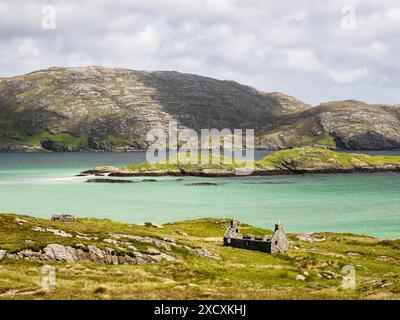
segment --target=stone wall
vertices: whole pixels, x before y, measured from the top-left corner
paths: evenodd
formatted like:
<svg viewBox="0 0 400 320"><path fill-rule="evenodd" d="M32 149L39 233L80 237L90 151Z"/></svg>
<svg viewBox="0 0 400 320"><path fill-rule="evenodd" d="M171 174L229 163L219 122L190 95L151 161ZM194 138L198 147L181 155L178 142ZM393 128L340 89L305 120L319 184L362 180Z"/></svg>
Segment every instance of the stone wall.
<svg viewBox="0 0 400 320"><path fill-rule="evenodd" d="M288 251L289 243L283 228L282 224L276 224L274 233L271 239L267 238L257 238L253 236L245 236L241 235L238 225L236 221L231 221L230 225L225 233L224 238L224 246L231 246L237 248L259 251L269 253L273 253L284 252Z"/></svg>

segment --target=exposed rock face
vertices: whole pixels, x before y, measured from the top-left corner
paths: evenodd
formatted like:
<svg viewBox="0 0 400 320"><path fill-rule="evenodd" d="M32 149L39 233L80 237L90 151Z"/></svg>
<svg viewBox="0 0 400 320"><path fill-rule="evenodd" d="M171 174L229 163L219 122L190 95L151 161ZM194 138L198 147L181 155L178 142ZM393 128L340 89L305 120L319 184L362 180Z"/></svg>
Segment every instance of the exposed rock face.
<svg viewBox="0 0 400 320"><path fill-rule="evenodd" d="M220 257L214 253L210 251L209 250L204 248L200 248L190 249L190 247L189 246L189 250L193 251L195 254L201 257L211 258L216 259L220 259Z"/></svg>
<svg viewBox="0 0 400 320"><path fill-rule="evenodd" d="M291 97L278 93L265 93L232 81L221 81L200 76L175 72L150 72L98 67L83 67L79 68L53 68L38 71L21 76L2 79L0 83L0 118L2 125L0 129L1 145L2 151L11 150L16 141L28 140L29 136L36 136L41 143L34 148L46 150L62 151L87 149L112 150L142 149L146 146L145 137L148 130L154 128L166 129L170 120L177 120L180 127L187 127L197 130L204 128L253 128L262 127L275 118L310 108L310 106Z"/></svg>
<svg viewBox="0 0 400 320"><path fill-rule="evenodd" d="M76 68L51 68L0 80L0 152L17 151L63 151L104 150L121 151L146 149L145 136L149 129L158 128L166 130L171 120L176 120L180 128L202 129L249 128L255 129L256 146L271 149L289 148L304 145L319 145L331 148L340 147L351 149L387 149L400 148L400 106L370 105L352 100L326 103L313 107L294 98L280 93L268 93L231 81L222 81L200 76L175 72L149 72L124 69L113 69L93 66Z"/></svg>
<svg viewBox="0 0 400 320"><path fill-rule="evenodd" d="M13 259L32 260L59 262L94 262L100 264L143 264L160 262L161 260L172 261L177 260L174 255L165 253L155 248L149 248L146 253L138 252L136 248L127 242L113 241L109 238L107 242L116 245L125 245L131 250L130 254L118 254L114 248L109 247L101 249L94 245L85 246L81 245L74 247L57 244L49 244L43 250L35 251L29 249L20 251L16 253L7 254L6 250L0 250L0 261L5 257ZM218 255L205 248L193 248L186 245L182 246L173 242L167 244L163 241L148 237L133 236L129 239L138 239L147 243L151 243L165 250L171 250L170 245L178 247L182 247L190 251L194 254L200 257L216 259L221 259ZM122 235L126 237L129 235Z"/></svg>
<svg viewBox="0 0 400 320"><path fill-rule="evenodd" d="M129 180L115 179L97 178L93 179L89 179L85 182L90 183L133 183L133 181Z"/></svg>
<svg viewBox="0 0 400 320"><path fill-rule="evenodd" d="M296 278L296 280L303 281L306 279L304 275L297 275Z"/></svg>
<svg viewBox="0 0 400 320"><path fill-rule="evenodd" d="M117 255L115 249L109 248L101 249L93 245L88 245L86 249L76 248L59 244L48 244L43 251L38 252L30 250L23 250L14 254L7 254L7 257L14 259L35 260L59 262L94 262L100 264L137 264L154 263L163 260L174 261L175 257L171 255L163 253L153 254L145 254L138 252L133 252L133 256L127 255Z"/></svg>
<svg viewBox="0 0 400 320"><path fill-rule="evenodd" d="M304 234L301 234L297 236L298 239L302 241L311 242L322 242L326 240L326 238L324 237L316 237L314 234L308 233Z"/></svg>
<svg viewBox="0 0 400 320"><path fill-rule="evenodd" d="M55 261L72 262L84 260L83 250L79 249L75 249L71 247L58 244L49 244L44 250L44 254L43 258L46 260Z"/></svg>
<svg viewBox="0 0 400 320"><path fill-rule="evenodd" d="M1 260L5 257L6 253L6 251L4 250L0 250L0 260Z"/></svg>
<svg viewBox="0 0 400 320"><path fill-rule="evenodd" d="M66 238L70 238L73 237L72 234L69 233L64 231L65 230L61 230L49 227L47 228L43 228L39 226L36 226L32 227L33 232L34 231L43 232L50 232L54 234L55 235Z"/></svg>
<svg viewBox="0 0 400 320"><path fill-rule="evenodd" d="M160 238L153 236L119 233L108 233L105 238L103 233L94 234L91 229L84 233L79 231L63 230L38 225L31 221L17 217L11 219L12 223L19 225L22 228L35 231L30 237L32 239L25 239L24 245L17 252L16 250L8 251L0 247L0 261L5 258L14 259L61 262L92 262L102 264L139 264L156 263L164 260L169 261L180 259L181 250L173 252L176 248L180 248L200 257L208 258L219 259L219 256L205 248L199 247L193 247L169 237ZM162 228L164 227L147 223L143 228L153 227ZM64 227L70 227L71 225L62 223ZM39 233L48 233L44 237ZM52 238L54 240L46 240Z"/></svg>
<svg viewBox="0 0 400 320"><path fill-rule="evenodd" d="M71 246L54 243L49 244L39 251L35 251L31 249L24 249L14 253L9 253L5 250L0 250L0 260L6 257L12 259L33 260L59 262L92 262L100 264L141 264L156 263L164 260L169 261L173 261L177 259L175 255L171 253L172 247L183 248L200 257L216 259L221 259L218 255L205 248L199 247L192 247L188 245L175 243L175 240L167 238L161 239L153 237L128 234L119 234L109 233L110 238L103 239L102 242L108 244L104 249L102 245L94 244L78 244ZM70 233L60 230L36 226L32 229L42 232L51 232L60 237L73 237ZM130 242L132 240L140 243L153 245L155 247L150 247L144 252L139 252L137 248ZM74 236L80 239L99 241L98 237L83 236L80 232Z"/></svg>
<svg viewBox="0 0 400 320"><path fill-rule="evenodd" d="M317 117L319 122L324 130L334 136L339 147L350 149L395 149L400 147L400 118L398 113L394 107L375 105L368 105L364 103L355 101L345 101L340 103L329 103L320 105L320 112Z"/></svg>
<svg viewBox="0 0 400 320"><path fill-rule="evenodd" d="M302 146L306 144L318 147L337 148L355 150L359 149L372 150L387 150L400 148L400 117L399 106L377 105L370 105L359 101L347 100L324 103L320 105L282 118L274 121L263 129L256 136L256 144L274 149Z"/></svg>

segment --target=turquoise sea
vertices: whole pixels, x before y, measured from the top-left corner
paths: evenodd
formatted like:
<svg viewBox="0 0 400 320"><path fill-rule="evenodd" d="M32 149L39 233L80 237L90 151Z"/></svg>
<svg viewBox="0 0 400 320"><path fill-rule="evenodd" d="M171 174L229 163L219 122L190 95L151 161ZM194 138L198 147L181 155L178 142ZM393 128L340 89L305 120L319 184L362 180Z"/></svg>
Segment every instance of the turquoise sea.
<svg viewBox="0 0 400 320"><path fill-rule="evenodd" d="M253 225L270 228L278 221L283 223L287 232L304 232L327 231L348 232L366 234L383 238L400 238L400 174L352 174L250 177L216 179L184 177L182 181L174 177L166 177L156 178L158 182L143 182L141 177L133 178L139 182L131 184L94 184L84 183L86 177L75 177L76 173L101 165L111 165L118 166L145 161L145 154L140 152L131 153L30 153L26 154L0 153L0 212L25 214L48 218L55 213L70 213L80 217L106 218L134 223L149 221L160 223L205 217L219 217L234 218ZM210 180L219 184L216 186L192 186L191 183ZM256 157L262 157L266 152L257 152Z"/></svg>

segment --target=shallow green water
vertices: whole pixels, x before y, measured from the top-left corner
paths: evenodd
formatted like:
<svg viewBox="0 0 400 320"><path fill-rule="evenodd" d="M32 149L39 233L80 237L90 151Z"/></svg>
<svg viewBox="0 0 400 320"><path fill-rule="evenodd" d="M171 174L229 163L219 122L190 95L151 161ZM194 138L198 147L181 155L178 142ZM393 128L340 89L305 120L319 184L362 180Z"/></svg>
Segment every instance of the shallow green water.
<svg viewBox="0 0 400 320"><path fill-rule="evenodd" d="M53 154L0 154L0 212L12 212L47 217L57 213L69 213L82 217L96 217L136 223L147 221L159 223L204 217L220 217L235 218L254 225L270 228L278 221L282 222L288 232L334 231L367 234L387 238L400 238L400 174L392 174L311 175L247 178L212 179L184 177L182 181L172 177L156 178L158 182L142 182L142 178L135 178L136 184L86 184L83 177L73 177L76 173L100 164L121 165L143 161L145 156L141 153L55 153ZM217 182L219 186L193 186L189 184L200 181Z"/></svg>

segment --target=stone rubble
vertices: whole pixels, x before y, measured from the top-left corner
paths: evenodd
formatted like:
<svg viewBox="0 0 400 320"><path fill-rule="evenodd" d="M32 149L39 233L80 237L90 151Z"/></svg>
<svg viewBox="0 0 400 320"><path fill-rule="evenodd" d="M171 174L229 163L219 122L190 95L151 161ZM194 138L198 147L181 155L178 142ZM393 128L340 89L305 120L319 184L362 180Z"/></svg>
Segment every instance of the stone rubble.
<svg viewBox="0 0 400 320"><path fill-rule="evenodd" d="M31 228L33 229L31 230L35 231L40 232L50 232L54 234L55 235L62 237L73 237L72 234L66 232L62 230L56 229L51 227L47 228L43 228L39 226L35 226Z"/></svg>
<svg viewBox="0 0 400 320"><path fill-rule="evenodd" d="M326 238L324 237L319 238L314 235L315 234L310 233L306 233L304 234L299 234L297 237L299 240L309 242L322 242L326 240Z"/></svg>
<svg viewBox="0 0 400 320"><path fill-rule="evenodd" d="M15 221L19 224L21 225L25 223L29 223L27 220L19 218L15 218Z"/></svg>
<svg viewBox="0 0 400 320"><path fill-rule="evenodd" d="M299 275L296 276L296 280L300 281L304 281L306 279L304 275L299 274Z"/></svg>
<svg viewBox="0 0 400 320"><path fill-rule="evenodd" d="M126 234L118 234L110 233L110 237L118 240L122 238L128 239L144 243L152 244L158 247L166 250L169 251L171 250L171 245L175 245L176 247L176 244L172 243L167 243L166 241L160 240L159 239L145 236L130 235Z"/></svg>
<svg viewBox="0 0 400 320"><path fill-rule="evenodd" d="M13 289L5 292L0 293L0 297L12 296L21 295L28 295L33 294L36 292L34 291L21 291Z"/></svg>
<svg viewBox="0 0 400 320"><path fill-rule="evenodd" d="M0 250L0 262L6 255L6 250Z"/></svg>

